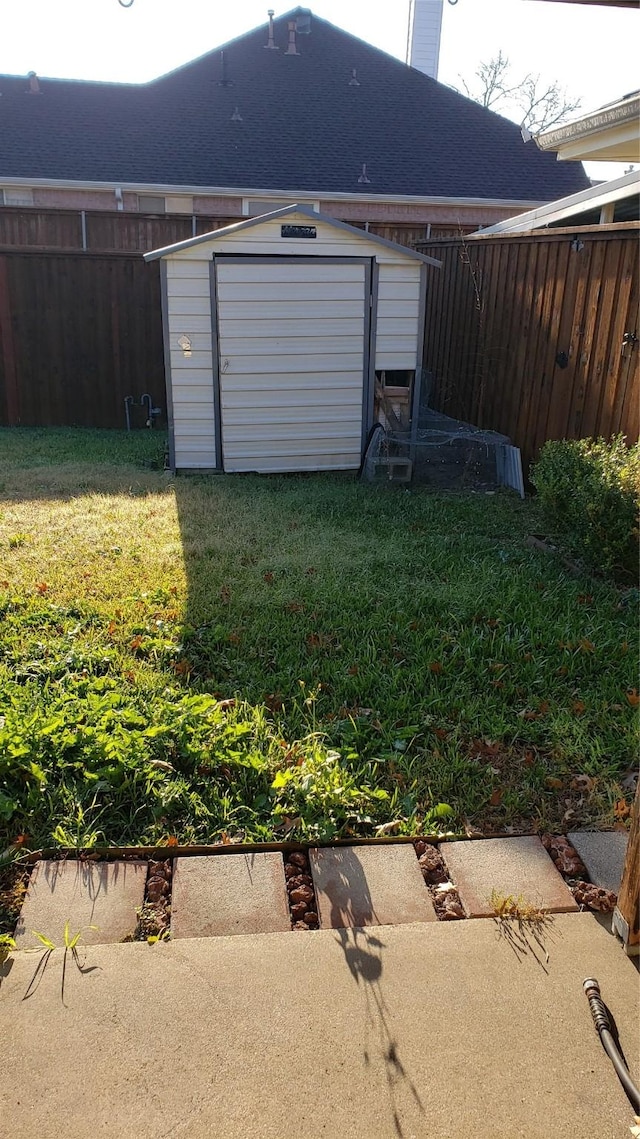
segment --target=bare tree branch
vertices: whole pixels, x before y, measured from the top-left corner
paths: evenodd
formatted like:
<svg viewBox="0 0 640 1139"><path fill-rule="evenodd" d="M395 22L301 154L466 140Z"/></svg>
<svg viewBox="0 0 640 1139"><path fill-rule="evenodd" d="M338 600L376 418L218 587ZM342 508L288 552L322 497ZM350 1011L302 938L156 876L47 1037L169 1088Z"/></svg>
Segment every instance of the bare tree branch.
<svg viewBox="0 0 640 1139"><path fill-rule="evenodd" d="M581 106L581 99L572 99L557 81L544 85L540 76L529 73L516 82L511 82L511 66L508 58L500 50L497 56L485 63L480 63L474 74L475 83L470 84L460 75L461 83L467 96L487 108L501 111L513 118L517 118L521 126L533 134L539 133L563 122Z"/></svg>
<svg viewBox="0 0 640 1139"><path fill-rule="evenodd" d="M475 86L475 91L470 88L464 78L460 76L463 86L468 97L488 108L492 107L495 103L510 96L515 89L506 85L510 69L510 62L500 49L498 56L486 63L480 63L474 75L478 82Z"/></svg>
<svg viewBox="0 0 640 1139"><path fill-rule="evenodd" d="M524 113L521 123L532 134L540 133L564 121L581 106L581 99L571 99L557 81L545 87L541 82L540 77L529 74L525 77L520 86L515 100Z"/></svg>

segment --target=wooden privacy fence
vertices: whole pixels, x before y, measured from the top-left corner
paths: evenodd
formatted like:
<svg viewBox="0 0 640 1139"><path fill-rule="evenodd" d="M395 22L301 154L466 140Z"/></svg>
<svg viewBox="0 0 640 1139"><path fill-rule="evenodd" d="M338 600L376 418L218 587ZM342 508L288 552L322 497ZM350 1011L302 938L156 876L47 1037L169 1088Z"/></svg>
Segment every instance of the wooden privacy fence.
<svg viewBox="0 0 640 1139"><path fill-rule="evenodd" d="M27 248L77 250L88 252L144 252L190 238L241 220L237 218L186 215L156 216L114 211L48 210L29 208L5 207L0 210L0 248Z"/></svg>
<svg viewBox="0 0 640 1139"><path fill-rule="evenodd" d="M430 404L438 410L477 425L507 434L522 451L525 472L546 439L573 438L624 433L630 442L638 440L640 404L638 303L639 299L638 224L550 230L522 235L491 235L419 245L420 249L443 262L440 270L429 267L424 366L431 375Z"/></svg>
<svg viewBox="0 0 640 1139"><path fill-rule="evenodd" d="M146 252L247 219L241 217L188 215L152 216L122 211L48 210L34 208L2 207L0 211L0 248L27 248L77 250L88 252ZM424 224L396 223L369 223L370 232L410 247L425 238L429 228ZM430 229L433 236L446 237L453 231L442 226ZM365 228L365 223L350 222L360 228Z"/></svg>
<svg viewBox="0 0 640 1139"><path fill-rule="evenodd" d="M623 433L633 442L639 435L640 403L638 301L638 225L566 229L516 236L491 236L434 242L421 247L442 261L442 269L429 268L424 366L433 376L431 406L472 423L506 433L522 451L526 470L545 439ZM149 393L155 405L166 408L158 263L145 264L139 253L0 249L0 424L123 427L125 398ZM155 244L171 238L143 228L138 236ZM151 221L130 215L128 221L144 227ZM100 215L117 227L122 215Z"/></svg>
<svg viewBox="0 0 640 1139"><path fill-rule="evenodd" d="M132 396L137 403L146 392L163 412L161 423L165 423L165 388L158 263L147 265L139 255L114 254L88 255L82 253L0 252L0 425L125 427L125 397ZM132 412L134 424L144 421L140 407Z"/></svg>

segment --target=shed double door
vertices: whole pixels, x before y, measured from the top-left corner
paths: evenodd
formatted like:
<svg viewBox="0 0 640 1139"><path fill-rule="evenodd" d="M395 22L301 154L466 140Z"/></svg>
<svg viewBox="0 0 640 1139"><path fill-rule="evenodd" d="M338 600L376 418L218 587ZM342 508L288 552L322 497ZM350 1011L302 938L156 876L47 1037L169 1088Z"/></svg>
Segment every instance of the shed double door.
<svg viewBox="0 0 640 1139"><path fill-rule="evenodd" d="M214 340L217 344L217 387L223 467L226 472L272 472L358 469L369 412L371 381L371 259L365 258L239 256L215 256Z"/></svg>

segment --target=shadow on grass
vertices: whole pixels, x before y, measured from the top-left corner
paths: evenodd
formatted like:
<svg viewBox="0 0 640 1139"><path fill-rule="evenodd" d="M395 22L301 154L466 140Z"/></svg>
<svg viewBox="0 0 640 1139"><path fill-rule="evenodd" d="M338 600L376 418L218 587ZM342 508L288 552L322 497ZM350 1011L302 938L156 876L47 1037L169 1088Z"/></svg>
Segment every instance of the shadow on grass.
<svg viewBox="0 0 640 1139"><path fill-rule="evenodd" d="M565 791L552 803L547 780L558 755L567 768L579 761L599 770L605 750L611 767L625 764L623 737L612 722L591 721L604 697L613 705L628 679L612 680L624 664L613 642L625 636L608 587L591 582L588 589L603 596L599 609L584 583L568 580L559 565L525 544L535 506L507 495L433 494L423 488L373 487L349 475L197 475L176 477L175 493L188 593L182 666L190 679L216 695L265 704L292 740L318 728L361 777L370 763L371 784L385 788L394 803L384 818L425 816L437 802L453 805L459 821L491 815L489 831L515 824L518 831L549 802L547 828L567 806ZM613 665L595 664L598 652Z"/></svg>
<svg viewBox="0 0 640 1139"><path fill-rule="evenodd" d="M498 532L512 526L510 500L497 509L501 523L478 511L478 501L469 496L440 496L397 488L371 488L350 475L244 476L178 476L175 492L188 592L185 649L194 676L229 696L238 695L277 710L284 704L289 717L298 698L316 688L318 715L329 723L356 721L358 731L372 738L365 721L374 722L377 710L411 724L412 709L443 687L431 665L436 654L442 655L443 613L451 603L451 574L459 576L456 603L462 621L478 602L478 571L472 564L476 555L492 554Z"/></svg>
<svg viewBox="0 0 640 1139"><path fill-rule="evenodd" d="M165 435L162 431L125 431L64 428L33 429L29 428L0 428L0 498L8 502L23 502L29 500L54 500L67 501L89 494L118 495L122 494L143 495L162 492L166 488L168 476L163 476Z"/></svg>

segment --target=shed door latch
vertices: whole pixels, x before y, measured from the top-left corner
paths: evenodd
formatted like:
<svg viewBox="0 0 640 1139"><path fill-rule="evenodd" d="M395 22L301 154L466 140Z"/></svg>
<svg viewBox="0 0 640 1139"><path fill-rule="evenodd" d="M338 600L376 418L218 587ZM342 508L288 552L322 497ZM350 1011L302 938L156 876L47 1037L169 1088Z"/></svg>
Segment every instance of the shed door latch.
<svg viewBox="0 0 640 1139"><path fill-rule="evenodd" d="M624 358L630 355L638 341L638 338L635 332L628 331L623 334L621 352L621 354Z"/></svg>

